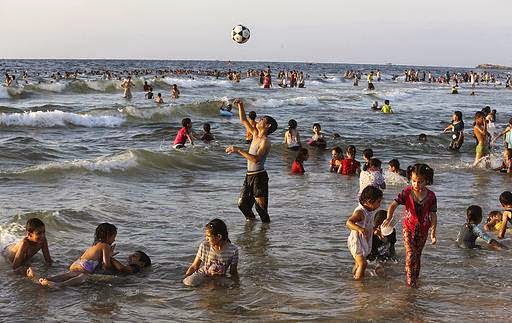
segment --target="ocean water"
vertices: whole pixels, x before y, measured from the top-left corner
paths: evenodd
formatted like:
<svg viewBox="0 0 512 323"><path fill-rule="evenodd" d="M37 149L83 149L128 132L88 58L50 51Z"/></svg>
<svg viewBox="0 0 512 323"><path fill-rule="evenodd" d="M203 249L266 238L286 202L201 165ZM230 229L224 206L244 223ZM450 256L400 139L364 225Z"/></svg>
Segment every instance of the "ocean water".
<svg viewBox="0 0 512 323"><path fill-rule="evenodd" d="M123 277L98 275L82 286L53 290L41 287L11 271L2 258L0 262L0 320L4 322L46 319L58 321L86 320L147 321L334 320L458 321L482 318L493 321L509 320L512 293L510 251L463 250L456 247L455 240L469 204L479 204L487 212L500 209L498 194L512 188L512 177L482 168L472 168L474 141L471 134L472 116L487 104L498 110L496 127L503 128L511 116L512 91L500 85L477 85L476 96L470 96L468 86L462 84L459 95L451 95L447 85L393 81L391 76L404 73L405 66L247 62L175 61L0 60L1 73L28 71L29 82L16 88L0 88L0 241L3 246L22 237L26 220L36 216L44 221L54 265L46 267L39 253L32 262L39 275L52 275L64 271L92 242L96 225L108 221L118 226L117 247L121 261L132 251L142 249L152 257L153 268L141 274ZM358 148L357 159L362 161L361 150L371 147L384 164L397 157L403 167L416 162L426 162L436 170L432 189L438 197L438 244L424 248L420 289L405 288L403 259L404 253L399 220L397 251L402 260L385 265L386 277L367 276L362 283L351 280L353 261L345 243L349 233L344 223L357 204L358 178L328 173L329 151L311 149L305 176L288 175L294 155L283 146L282 139L288 119L297 119L302 139L310 137L312 124L319 121L331 147L353 144ZM243 97L249 110L274 116L279 123L266 164L270 179L270 225L246 223L236 205L246 166L245 159L223 152L230 143L245 147L244 130L236 116L230 119L217 114L221 101ZM79 70L111 70L123 75L134 69L242 70L266 68L269 64L275 74L279 69L298 69L310 74L304 89L260 89L256 78L243 78L240 83L201 75L171 75L155 78L155 72L135 78L136 87L131 100L123 99L119 80L106 80L90 72L76 79L51 82L50 73ZM231 239L240 249L240 284L227 288L208 285L197 288L184 287L181 282L204 235L204 225L216 216L227 223ZM169 148L183 117L191 117L194 131L201 133L203 122L210 122L217 141L178 151ZM447 150L451 136L441 134L455 109L463 112L466 125L466 142L458 154ZM357 88L341 77L344 69L366 70L380 68L384 79L375 83L376 92L366 93L364 79ZM142 82L148 80L167 102L159 107L143 97ZM372 101L390 99L395 115L385 115L369 111ZM405 184L391 178L381 208L386 208ZM182 94L178 100L170 100L169 87L176 82ZM420 67L438 75L454 68ZM501 144L493 150L493 164L500 164ZM417 142L418 133L427 133L428 142ZM333 133L339 133L342 137L332 140Z"/></svg>

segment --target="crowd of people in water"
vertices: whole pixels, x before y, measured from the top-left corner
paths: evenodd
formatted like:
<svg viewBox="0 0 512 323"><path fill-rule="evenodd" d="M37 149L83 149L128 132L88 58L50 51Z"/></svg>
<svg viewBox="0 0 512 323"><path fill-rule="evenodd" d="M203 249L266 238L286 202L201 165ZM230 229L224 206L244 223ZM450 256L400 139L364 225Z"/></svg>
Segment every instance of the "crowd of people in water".
<svg viewBox="0 0 512 323"><path fill-rule="evenodd" d="M429 236L432 244L437 243L437 195L428 187L434 183L434 169L421 162L402 169L397 158L388 161L387 173L400 179L404 187L385 209L380 209L383 198L383 190L387 188L382 162L370 147L362 151L363 162L359 162L356 146L350 145L344 148L337 146L330 148L331 158L326 168L331 173L359 177L358 200L353 202L356 206L345 224L350 231L346 245L354 259L353 276L357 281L363 278L369 261L376 262L375 272L379 274L385 271L385 262L398 259L395 249L397 235L393 220L397 207L403 205L402 234L405 251L405 277L407 286L418 287L422 252ZM41 249L46 263L52 264L48 243L45 237L45 225L40 219L32 218L26 222L26 233L23 239L6 247L3 252L15 270L19 270L42 285L54 287L82 284L97 271L116 274L123 273L128 274L140 272L151 265L150 257L142 251L135 251L124 264L115 258L115 240L118 228L108 223L102 223L96 229L93 245L87 248L65 273L49 277L39 277L33 268L27 265L32 257ZM264 165L271 148L270 135L278 129L277 121L268 114L257 119L255 110L246 114L243 100L236 99L222 105L218 111L233 114L232 107L237 106L239 119L246 131L245 140L247 147L230 145L224 150L227 154L238 155L247 161L247 170L241 189L238 207L247 221L254 221L257 213L263 223L270 223L268 208L269 190L268 186L269 178ZM226 224L219 218L206 223L204 230L205 238L200 245L192 263L186 271L183 283L188 286L197 286L211 280L224 281L228 274L234 281L238 279L238 248L230 241ZM498 198L504 210L492 210L482 227L483 211L479 205L468 205L466 222L462 224L456 241L462 248L479 248L475 241L480 238L492 249L504 249L508 247L492 237L493 231L499 240L505 236L507 225L512 222L512 192L504 190ZM486 106L475 113L472 132L476 140L474 166L490 167L490 147L503 137L503 162L497 171L512 175L512 117L505 129L500 131L495 127L496 111ZM292 176L306 173L305 163L308 159L310 150L326 151L328 140L323 134L321 124L313 123L311 136L306 140L300 135L297 120L289 119L283 140L285 147L296 154L290 169ZM405 71L405 82L471 83L473 90L475 84L483 82L497 83L496 76L487 72L448 73L435 77L428 71L409 69ZM210 124L204 123L201 135L193 132L191 118L184 118L172 144L173 149L182 149L196 140L207 142L214 140ZM457 152L464 144L464 124L462 111L454 111L450 123L438 131L451 134L452 139L448 148ZM240 72L200 71L181 70L177 71L159 70L156 75L205 75L225 78L238 83L242 76ZM280 70L277 75L279 87L304 87L308 75L296 70ZM151 70L132 71L121 83L124 98L132 99L133 76L139 77L154 74ZM76 78L84 74L102 75L105 79L118 78L120 75L105 71L58 73L51 75L54 80ZM261 86L266 89L272 86L271 71L269 66L266 70L248 70L245 77L257 77ZM159 104L164 103L161 92L154 97L152 85L144 80L143 91L146 99L152 99ZM368 91L374 89L374 80L381 81L382 77L380 70L367 72ZM381 107L376 101L369 109L388 114L394 113L388 100ZM358 71L347 71L342 77L357 80L363 75ZM178 100L181 93L174 83L169 90L169 96ZM15 86L15 75L6 74L5 86ZM422 133L417 140L429 140ZM28 73L23 73L21 79L28 79ZM506 82L510 86L510 76Z"/></svg>

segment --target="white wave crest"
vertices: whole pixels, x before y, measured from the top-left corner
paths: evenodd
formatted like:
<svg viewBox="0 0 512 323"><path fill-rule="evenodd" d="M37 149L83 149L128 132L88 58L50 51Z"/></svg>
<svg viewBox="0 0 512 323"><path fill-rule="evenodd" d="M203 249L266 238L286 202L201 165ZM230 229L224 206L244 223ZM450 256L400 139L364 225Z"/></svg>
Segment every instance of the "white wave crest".
<svg viewBox="0 0 512 323"><path fill-rule="evenodd" d="M6 99L10 98L9 94L7 90L8 89L2 86L0 86L0 99Z"/></svg>
<svg viewBox="0 0 512 323"><path fill-rule="evenodd" d="M45 91L54 92L63 92L67 86L68 84L64 82L56 82L52 83L46 83L34 84L34 87Z"/></svg>
<svg viewBox="0 0 512 323"><path fill-rule="evenodd" d="M169 85L176 84L180 87L189 88L193 88L207 86L230 87L233 85L229 80L205 79L204 78L198 79L192 79L180 78L170 77L166 77L162 80Z"/></svg>
<svg viewBox="0 0 512 323"><path fill-rule="evenodd" d="M89 80L85 81L86 86L91 89L97 91L104 92L109 88L121 89L121 81L115 80Z"/></svg>
<svg viewBox="0 0 512 323"><path fill-rule="evenodd" d="M393 89L391 90L378 91L374 94L378 97L383 100L388 100L393 101L402 100L410 97L413 96L413 93L406 91L398 89Z"/></svg>
<svg viewBox="0 0 512 323"><path fill-rule="evenodd" d="M123 117L109 116L95 116L87 114L77 114L55 110L53 111L41 111L18 113L0 113L0 125L7 126L21 126L44 127L50 127L72 125L92 128L93 127L118 127L125 121Z"/></svg>
<svg viewBox="0 0 512 323"><path fill-rule="evenodd" d="M20 235L25 231L25 229L21 224L15 223L11 223L4 225L0 225L0 247L2 250L8 245L20 239Z"/></svg>
<svg viewBox="0 0 512 323"><path fill-rule="evenodd" d="M265 107L270 108L279 107L287 105L316 105L320 104L318 98L314 97L293 97L295 98L279 99L269 99L261 98L257 99L254 103L255 106Z"/></svg>
<svg viewBox="0 0 512 323"><path fill-rule="evenodd" d="M91 160L76 160L65 162L53 162L29 167L20 170L14 171L15 174L38 173L65 170L86 170L95 172L110 173L113 171L124 171L138 166L137 157L130 149L129 151L113 156L104 156Z"/></svg>

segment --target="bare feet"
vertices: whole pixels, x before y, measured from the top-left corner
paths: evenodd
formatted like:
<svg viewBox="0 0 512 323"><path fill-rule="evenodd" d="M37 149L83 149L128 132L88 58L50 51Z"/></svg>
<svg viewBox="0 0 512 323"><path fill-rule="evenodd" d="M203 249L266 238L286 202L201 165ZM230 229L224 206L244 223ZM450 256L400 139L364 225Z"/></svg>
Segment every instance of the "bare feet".
<svg viewBox="0 0 512 323"><path fill-rule="evenodd" d="M40 278L38 281L40 285L48 287L55 287L53 283L53 282L50 281L44 278Z"/></svg>
<svg viewBox="0 0 512 323"><path fill-rule="evenodd" d="M30 267L28 267L26 271L26 276L31 279L35 278L35 274L32 268Z"/></svg>

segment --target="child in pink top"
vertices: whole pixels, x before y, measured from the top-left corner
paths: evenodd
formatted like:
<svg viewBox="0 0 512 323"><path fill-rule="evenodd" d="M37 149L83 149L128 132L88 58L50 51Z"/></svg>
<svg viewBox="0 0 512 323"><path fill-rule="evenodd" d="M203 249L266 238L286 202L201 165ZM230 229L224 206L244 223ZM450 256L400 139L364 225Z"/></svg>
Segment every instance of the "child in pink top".
<svg viewBox="0 0 512 323"><path fill-rule="evenodd" d="M409 287L418 287L418 281L420 270L420 263L421 255L427 239L430 228L432 245L436 243L437 211L437 201L435 193L425 186L433 184L433 169L425 164L416 164L411 168L410 185L404 188L390 205L388 209L388 215L382 226L386 226L391 223L394 212L399 205L404 205L403 218L403 237L406 254L405 264L406 278L406 282Z"/></svg>

